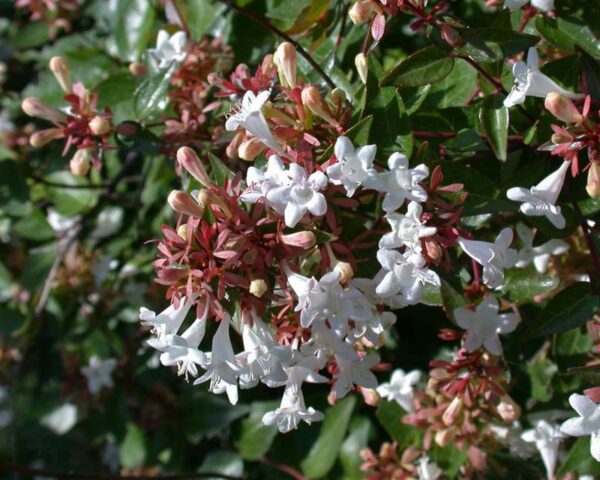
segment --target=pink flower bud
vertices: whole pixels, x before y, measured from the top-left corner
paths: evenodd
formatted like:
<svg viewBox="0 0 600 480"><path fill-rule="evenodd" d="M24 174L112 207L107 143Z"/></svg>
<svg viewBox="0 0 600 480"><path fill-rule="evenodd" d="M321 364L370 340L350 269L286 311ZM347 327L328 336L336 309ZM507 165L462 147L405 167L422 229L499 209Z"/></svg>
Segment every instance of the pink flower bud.
<svg viewBox="0 0 600 480"><path fill-rule="evenodd" d="M445 429L436 432L434 440L436 444L441 447L445 447L447 445L453 440L455 436L457 431L456 427L453 427Z"/></svg>
<svg viewBox="0 0 600 480"><path fill-rule="evenodd" d="M362 388L361 386L360 391L361 395L362 394L366 404L370 406L377 406L380 400L380 396L377 391L376 389Z"/></svg>
<svg viewBox="0 0 600 480"><path fill-rule="evenodd" d="M590 163L590 167L588 171L586 190L588 194L591 198L600 198L600 163L593 161Z"/></svg>
<svg viewBox="0 0 600 480"><path fill-rule="evenodd" d="M452 401L446 409L443 414L442 419L444 425L449 426L455 423L455 422L461 413L463 408L463 401L462 397L454 397Z"/></svg>
<svg viewBox="0 0 600 480"><path fill-rule="evenodd" d="M262 279L253 279L250 283L249 292L257 298L261 298L268 289L267 283Z"/></svg>
<svg viewBox="0 0 600 480"><path fill-rule="evenodd" d="M311 85L304 88L301 95L304 105L314 114L324 119L333 124L337 124L337 122L333 117L328 107L322 99L318 89Z"/></svg>
<svg viewBox="0 0 600 480"><path fill-rule="evenodd" d="M228 158L236 158L240 145L242 144L246 135L244 131L238 131L230 142L226 148L226 154Z"/></svg>
<svg viewBox="0 0 600 480"><path fill-rule="evenodd" d="M70 78L70 74L68 66L66 62L63 58L59 56L55 56L50 59L49 63L49 67L63 91L68 94L72 93L72 87Z"/></svg>
<svg viewBox="0 0 600 480"><path fill-rule="evenodd" d="M294 247L299 247L305 250L308 250L316 244L316 238L313 232L309 231L303 231L284 235L280 235L280 240L286 245Z"/></svg>
<svg viewBox="0 0 600 480"><path fill-rule="evenodd" d="M177 235L185 241L187 241L187 223L182 223L177 229Z"/></svg>
<svg viewBox="0 0 600 480"><path fill-rule="evenodd" d="M167 200L171 208L176 212L198 218L202 218L204 214L204 207L196 202L190 194L177 190L173 190L169 195Z"/></svg>
<svg viewBox="0 0 600 480"><path fill-rule="evenodd" d="M359 53L355 58L354 62L359 76L363 84L367 84L368 67L367 56L363 53Z"/></svg>
<svg viewBox="0 0 600 480"><path fill-rule="evenodd" d="M273 61L277 67L280 81L283 86L294 88L297 84L296 72L297 62L297 54L296 49L290 42L283 42L277 49L273 57Z"/></svg>
<svg viewBox="0 0 600 480"><path fill-rule="evenodd" d="M89 124L90 129L94 135L100 136L104 136L110 131L111 127L111 123L108 118L97 115L97 116L93 117Z"/></svg>
<svg viewBox="0 0 600 480"><path fill-rule="evenodd" d="M66 121L67 117L59 111L53 108L48 106L36 97L26 97L22 103L22 110L28 115L32 117L44 119L56 123L61 123Z"/></svg>
<svg viewBox="0 0 600 480"><path fill-rule="evenodd" d="M92 148L84 148L82 149L78 149L70 161L70 169L73 175L80 177L87 175L90 169L92 158Z"/></svg>
<svg viewBox="0 0 600 480"><path fill-rule="evenodd" d="M29 141L31 146L35 148L40 148L42 147L51 141L63 137L62 130L57 128L51 128L35 132L30 136Z"/></svg>
<svg viewBox="0 0 600 480"><path fill-rule="evenodd" d="M230 209L221 197L220 197L211 191L207 189L203 189L198 193L197 200L200 205L204 208L209 208L214 205L217 206L230 220L233 216L233 215Z"/></svg>
<svg viewBox="0 0 600 480"><path fill-rule="evenodd" d="M253 137L248 140L244 141L239 147L237 152L240 159L247 161L252 161L259 155L266 150L266 146L257 138Z"/></svg>
<svg viewBox="0 0 600 480"><path fill-rule="evenodd" d="M501 399L498 405L497 409L498 413L503 420L508 423L511 423L519 419L521 412L519 405L515 403L513 399L508 395L504 395Z"/></svg>
<svg viewBox="0 0 600 480"><path fill-rule="evenodd" d="M129 64L128 69L131 74L135 76L144 76L148 73L146 68L143 64L135 62L133 62Z"/></svg>
<svg viewBox="0 0 600 480"><path fill-rule="evenodd" d="M582 123L585 119L580 113L573 101L558 93L552 92L546 96L544 104L547 110L560 120L565 122L578 124Z"/></svg>
<svg viewBox="0 0 600 480"><path fill-rule="evenodd" d="M361 25L369 21L372 14L381 10L377 4L371 0L359 0L353 4L348 13L350 20L356 25Z"/></svg>
<svg viewBox="0 0 600 480"><path fill-rule="evenodd" d="M205 187L212 186L213 184L208 175L201 161L195 152L191 148L183 146L177 152L177 160L191 175Z"/></svg>
<svg viewBox="0 0 600 480"><path fill-rule="evenodd" d="M440 24L441 35L443 39L447 44L453 48L458 48L462 46L464 42L459 33L455 29L444 23Z"/></svg>

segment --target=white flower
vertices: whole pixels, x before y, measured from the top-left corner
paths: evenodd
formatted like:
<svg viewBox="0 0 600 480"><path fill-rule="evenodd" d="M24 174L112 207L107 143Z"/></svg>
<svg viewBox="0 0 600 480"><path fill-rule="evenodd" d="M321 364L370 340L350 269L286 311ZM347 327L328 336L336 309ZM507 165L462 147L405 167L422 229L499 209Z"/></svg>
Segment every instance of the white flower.
<svg viewBox="0 0 600 480"><path fill-rule="evenodd" d="M505 0L504 5L507 8L511 11L515 11L516 9L520 8L525 5L531 1L531 5L537 9L545 12L549 12L554 10L554 0Z"/></svg>
<svg viewBox="0 0 600 480"><path fill-rule="evenodd" d="M176 334L183 323L196 298L188 300L184 296L180 301L178 309L172 304L157 316L155 312L143 307L140 308L139 317L143 325L151 326L151 332L157 337L150 339L147 343L152 347L160 350L163 343L167 335Z"/></svg>
<svg viewBox="0 0 600 480"><path fill-rule="evenodd" d="M226 122L225 127L227 131L236 131L240 126L267 146L277 151L281 151L281 147L276 141L271 132L261 109L269 98L270 90L261 91L256 96L252 91L248 90L244 95L240 105L234 108Z"/></svg>
<svg viewBox="0 0 600 480"><path fill-rule="evenodd" d="M171 36L164 30L160 30L157 37L156 48L147 50L149 62L153 70L160 70L170 65L172 61L180 62L186 57L185 46L187 39L185 32L179 31Z"/></svg>
<svg viewBox="0 0 600 480"><path fill-rule="evenodd" d="M420 301L422 290L422 286L427 283L440 287L440 280L437 274L426 267L426 261L421 255L413 253L409 251L403 254L395 250L381 249L377 251L377 259L382 266L385 274L376 288L376 294L382 297L391 297L401 293L405 304L414 304Z"/></svg>
<svg viewBox="0 0 600 480"><path fill-rule="evenodd" d="M376 145L368 145L355 149L350 140L344 136L340 136L337 140L334 147L334 151L337 162L328 167L326 171L330 181L336 185L343 185L346 190L348 197L352 197L359 186L363 185L369 188L376 179L377 173L373 167L373 163L376 152Z"/></svg>
<svg viewBox="0 0 600 480"><path fill-rule="evenodd" d="M417 472L419 476L419 480L437 480L441 476L443 472L436 463L431 463L428 456L420 457L419 463L417 466Z"/></svg>
<svg viewBox="0 0 600 480"><path fill-rule="evenodd" d="M424 202L427 198L427 194L425 190L419 183L429 175L429 170L423 163L412 169L409 168L408 158L403 154L396 152L389 157L388 162L389 171L379 174L379 184L372 187L386 194L383 203L383 208L387 213L398 209L407 200L418 202Z"/></svg>
<svg viewBox="0 0 600 480"><path fill-rule="evenodd" d="M278 428L281 433L285 433L297 428L301 420L310 425L312 422L321 421L324 417L322 413L317 411L311 407L306 407L301 387L302 383L310 377L318 377L312 379L321 382L327 378L316 375L307 368L301 365L289 367L286 371L288 378L280 406L274 411L267 412L262 419L263 424L268 425L277 424Z"/></svg>
<svg viewBox="0 0 600 480"><path fill-rule="evenodd" d="M264 172L257 168L252 166L248 168L246 180L247 187L240 196L241 200L247 203L255 203L262 198L266 198L268 193L272 190L279 187L289 187L291 180L287 172L281 159L275 155L271 155L268 160L266 168ZM274 202L266 202L272 208L279 213L283 215L286 203L278 203Z"/></svg>
<svg viewBox="0 0 600 480"><path fill-rule="evenodd" d="M538 273L546 273L551 255L560 255L566 252L569 248L569 244L562 240L558 239L552 239L545 243L537 247L533 247L533 240L535 235L535 231L529 228L520 222L516 227L517 233L523 244L523 248L517 251L517 261L515 266L519 268L527 267L532 261Z"/></svg>
<svg viewBox="0 0 600 480"><path fill-rule="evenodd" d="M117 364L117 360L113 358L102 359L95 355L93 355L89 360L89 364L81 369L82 374L86 377L87 381L88 389L93 396L100 391L103 387L111 388L113 386L112 373Z"/></svg>
<svg viewBox="0 0 600 480"><path fill-rule="evenodd" d="M473 351L483 346L486 350L494 355L502 355L502 346L499 338L499 334L505 334L514 331L518 323L518 317L514 314L498 314L499 308L498 300L492 295L488 295L476 308L474 312L464 308L458 308L454 310L454 316L456 321L459 326L467 331L467 334L464 347L469 351Z"/></svg>
<svg viewBox="0 0 600 480"><path fill-rule="evenodd" d="M47 222L58 236L61 237L69 233L81 219L79 215L71 217L63 216L57 211L53 208L48 208L47 215Z"/></svg>
<svg viewBox="0 0 600 480"><path fill-rule="evenodd" d="M548 93L558 93L568 98L573 99L583 98L582 94L576 94L566 91L539 70L539 57L536 49L532 47L528 50L527 63L520 61L513 66L513 74L515 78L515 83L509 95L504 101L504 105L508 108L524 102L527 95L530 96L545 98Z"/></svg>
<svg viewBox="0 0 600 480"><path fill-rule="evenodd" d="M238 402L237 379L239 370L236 361L229 335L230 318L227 315L220 320L218 329L213 337L212 348L212 352L206 353L201 367L208 371L195 381L194 385L200 384L210 380L209 391L216 394L226 393L231 404L234 405Z"/></svg>
<svg viewBox="0 0 600 480"><path fill-rule="evenodd" d="M77 421L77 407L70 403L66 403L41 418L41 423L58 435L63 435L73 428Z"/></svg>
<svg viewBox="0 0 600 480"><path fill-rule="evenodd" d="M334 376L334 393L336 399L340 399L347 395L354 386L358 386L369 389L373 389L377 387L378 383L376 378L371 369L381 362L378 354L370 354L361 358L355 352L351 359L336 355L335 358L339 370Z"/></svg>
<svg viewBox="0 0 600 480"><path fill-rule="evenodd" d="M491 288L495 288L500 287L504 279L504 274L503 269L513 266L516 260L516 250L509 248L513 238L513 231L509 228L505 228L499 234L494 243L465 239L458 236L458 242L464 252L483 267L483 273L482 277L484 284Z"/></svg>
<svg viewBox="0 0 600 480"><path fill-rule="evenodd" d="M528 189L520 187L515 187L511 188L506 192L509 199L523 203L520 207L521 212L529 216L545 216L555 227L560 229L564 228L566 223L560 207L555 205L564 183L565 178L570 162L564 161L562 165L554 172L549 175L536 185Z"/></svg>
<svg viewBox="0 0 600 480"><path fill-rule="evenodd" d="M578 417L570 418L561 425L560 429L562 433L571 436L582 436L591 435L590 446L591 454L595 460L600 462L600 407L594 402L584 395L572 394L569 398L569 402L572 407L579 415Z"/></svg>
<svg viewBox="0 0 600 480"><path fill-rule="evenodd" d="M124 215L124 210L120 207L115 206L111 207L108 207L102 210L98 216L96 222L96 226L91 233L91 237L97 239L105 238L114 234L119 230L122 224Z"/></svg>
<svg viewBox="0 0 600 480"><path fill-rule="evenodd" d="M535 454L535 447L531 444L524 441L521 436L522 434L522 428L519 422L516 421L509 425L491 425L490 428L491 432L504 444L508 446L511 453L521 458L528 458Z"/></svg>
<svg viewBox="0 0 600 480"><path fill-rule="evenodd" d="M267 193L266 197L269 204L280 205L285 205L284 216L286 226L293 228L302 218L308 212L317 216L324 215L327 209L327 203L324 195L319 192L327 186L328 181L327 177L324 173L317 171L308 176L306 170L298 164L292 163L289 167L289 172L290 184L284 186L272 189Z"/></svg>
<svg viewBox="0 0 600 480"><path fill-rule="evenodd" d="M383 383L377 388L377 392L383 397L391 401L395 401L405 410L410 413L414 411L413 403L414 387L419 381L421 377L421 372L417 370L413 370L407 373L406 373L401 369L397 369L392 374L390 381L391 382Z"/></svg>
<svg viewBox="0 0 600 480"><path fill-rule="evenodd" d="M409 202L406 214L388 213L386 218L392 229L392 232L386 234L380 239L379 248L384 248L391 249L406 246L410 249L416 252L421 252L421 239L427 237L434 235L438 230L434 227L427 227L421 220L422 210L422 206L416 202Z"/></svg>
<svg viewBox="0 0 600 480"><path fill-rule="evenodd" d="M548 479L552 480L557 461L559 445L564 436L560 431L558 425L552 424L544 420L542 420L536 423L535 428L525 431L522 435L523 440L530 443L535 443L536 447L540 453L545 467Z"/></svg>

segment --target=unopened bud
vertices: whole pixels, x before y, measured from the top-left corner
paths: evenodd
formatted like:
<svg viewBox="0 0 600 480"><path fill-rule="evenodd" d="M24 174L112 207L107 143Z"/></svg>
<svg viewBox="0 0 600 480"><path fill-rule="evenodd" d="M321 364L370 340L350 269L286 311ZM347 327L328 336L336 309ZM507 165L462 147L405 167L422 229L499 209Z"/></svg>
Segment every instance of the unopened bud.
<svg viewBox="0 0 600 480"><path fill-rule="evenodd" d="M362 395L366 404L370 406L377 406L380 400L380 396L378 393L376 389L365 388L361 387L360 392Z"/></svg>
<svg viewBox="0 0 600 480"><path fill-rule="evenodd" d="M303 231L284 235L280 235L280 240L286 245L294 247L299 247L305 250L308 250L316 244L316 238L313 232L309 231Z"/></svg>
<svg viewBox="0 0 600 480"><path fill-rule="evenodd" d="M147 68L142 64L137 62L133 62L129 64L128 69L131 74L135 76L144 76L148 73Z"/></svg>
<svg viewBox="0 0 600 480"><path fill-rule="evenodd" d="M589 168L588 173L586 188L586 190L590 197L595 198L600 198L600 162L592 161Z"/></svg>
<svg viewBox="0 0 600 480"><path fill-rule="evenodd" d="M338 88L334 88L331 92L328 98L330 102L336 109L340 109L343 105L347 98L346 94L342 89Z"/></svg>
<svg viewBox="0 0 600 480"><path fill-rule="evenodd" d="M52 122L59 123L66 121L66 116L58 110L48 106L36 97L26 97L22 103L22 110L28 115L32 117L44 119Z"/></svg>
<svg viewBox="0 0 600 480"><path fill-rule="evenodd" d="M554 133L551 137L551 140L553 144L557 145L570 142L574 139L566 135L558 133Z"/></svg>
<svg viewBox="0 0 600 480"><path fill-rule="evenodd" d="M551 92L546 96L544 104L547 110L560 120L565 122L578 124L582 123L585 119L581 114L573 102L565 96L555 92Z"/></svg>
<svg viewBox="0 0 600 480"><path fill-rule="evenodd" d="M508 423L511 423L519 419L521 412L519 405L508 395L504 395L501 399L499 404L497 408L498 413L503 420Z"/></svg>
<svg viewBox="0 0 600 480"><path fill-rule="evenodd" d="M234 136L226 148L226 154L228 158L236 158L237 156L238 150L240 146L243 142L246 136L244 131L238 131Z"/></svg>
<svg viewBox="0 0 600 480"><path fill-rule="evenodd" d="M195 151L188 147L183 146L177 152L177 160L183 167L186 170L199 182L206 187L213 185L201 161Z"/></svg>
<svg viewBox="0 0 600 480"><path fill-rule="evenodd" d="M217 206L230 220L233 216L233 215L230 209L226 204L223 199L208 189L204 189L199 192L197 196L197 200L200 205L205 208L209 208L213 205Z"/></svg>
<svg viewBox="0 0 600 480"><path fill-rule="evenodd" d="M456 427L453 427L445 429L436 432L434 439L435 443L442 448L449 444L453 440L455 436L457 431Z"/></svg>
<svg viewBox="0 0 600 480"><path fill-rule="evenodd" d="M196 202L190 194L186 192L175 190L173 190L169 195L167 200L171 208L176 212L198 218L202 218L204 214L204 210L203 206Z"/></svg>
<svg viewBox="0 0 600 480"><path fill-rule="evenodd" d="M177 229L177 235L185 241L187 241L187 223L182 223Z"/></svg>
<svg viewBox="0 0 600 480"><path fill-rule="evenodd" d="M453 48L458 48L462 46L464 42L459 33L453 28L445 23L440 24L441 36L447 44Z"/></svg>
<svg viewBox="0 0 600 480"><path fill-rule="evenodd" d="M340 273L340 280L342 283L346 283L350 281L353 277L354 273L352 268L350 264L342 261L338 261L335 266L333 270Z"/></svg>
<svg viewBox="0 0 600 480"><path fill-rule="evenodd" d="M304 88L301 95L304 105L313 113L331 123L336 124L337 122L333 117L328 107L322 99L318 89L312 85Z"/></svg>
<svg viewBox="0 0 600 480"><path fill-rule="evenodd" d="M463 405L463 401L462 397L454 397L449 405L444 412L442 418L443 423L447 426L453 425L462 411Z"/></svg>
<svg viewBox="0 0 600 480"><path fill-rule="evenodd" d="M66 62L63 58L59 56L55 56L50 59L49 63L49 67L63 91L68 94L72 93L72 86L71 84L69 68Z"/></svg>
<svg viewBox="0 0 600 480"><path fill-rule="evenodd" d="M253 279L250 283L250 285L249 290L251 294L258 298L261 298L268 289L267 283L262 279Z"/></svg>
<svg viewBox="0 0 600 480"><path fill-rule="evenodd" d="M368 64L366 55L364 53L360 53L356 55L354 62L359 76L363 84L367 84L368 68Z"/></svg>
<svg viewBox="0 0 600 480"><path fill-rule="evenodd" d="M259 139L254 137L245 141L239 146L238 151L238 155L240 159L247 161L252 161L260 154L265 151L266 147Z"/></svg>
<svg viewBox="0 0 600 480"><path fill-rule="evenodd" d="M425 241L425 246L427 255L433 262L437 263L443 258L444 251L438 242L434 240L429 239Z"/></svg>
<svg viewBox="0 0 600 480"><path fill-rule="evenodd" d="M111 124L108 118L97 115L97 116L93 117L89 124L90 129L94 135L100 136L104 136L109 132L111 128Z"/></svg>
<svg viewBox="0 0 600 480"><path fill-rule="evenodd" d="M62 130L57 128L51 128L35 132L30 136L29 141L31 146L35 148L40 148L48 143L53 140L64 137L63 136Z"/></svg>
<svg viewBox="0 0 600 480"><path fill-rule="evenodd" d="M78 149L70 161L70 169L73 175L80 177L87 175L90 169L92 158L92 150L89 148L84 148L82 149Z"/></svg>
<svg viewBox="0 0 600 480"><path fill-rule="evenodd" d="M297 61L297 54L296 49L290 42L283 42L277 49L273 57L273 61L277 67L280 82L283 86L287 86L293 88L297 85L296 71Z"/></svg>
<svg viewBox="0 0 600 480"><path fill-rule="evenodd" d="M350 20L356 25L361 25L369 21L372 13L378 11L377 5L371 0L359 0L353 4L348 13Z"/></svg>

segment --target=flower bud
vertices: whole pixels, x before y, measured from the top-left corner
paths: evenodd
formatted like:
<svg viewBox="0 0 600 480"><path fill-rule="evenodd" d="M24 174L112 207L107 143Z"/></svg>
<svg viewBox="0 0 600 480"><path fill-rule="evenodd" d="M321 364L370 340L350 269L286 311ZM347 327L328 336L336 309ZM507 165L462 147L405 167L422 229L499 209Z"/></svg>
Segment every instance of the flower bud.
<svg viewBox="0 0 600 480"><path fill-rule="evenodd" d="M309 231L303 231L284 235L280 235L280 239L283 244L294 247L299 247L305 250L308 250L316 244L316 238L313 232Z"/></svg>
<svg viewBox="0 0 600 480"><path fill-rule="evenodd" d="M100 136L104 136L109 132L111 128L111 124L109 119L103 116L95 115L89 123L90 129L94 135Z"/></svg>
<svg viewBox="0 0 600 480"><path fill-rule="evenodd" d="M367 58L364 53L360 53L356 55L354 60L355 66L357 70L359 76L363 84L367 84L368 66Z"/></svg>
<svg viewBox="0 0 600 480"><path fill-rule="evenodd" d="M52 122L59 123L66 121L66 116L58 110L48 106L36 97L26 97L22 103L22 110L28 115L32 117L44 119Z"/></svg>
<svg viewBox="0 0 600 480"><path fill-rule="evenodd" d="M296 71L297 61L297 53L295 48L290 42L283 42L277 49L273 57L273 61L277 67L279 78L282 85L293 88L297 85Z"/></svg>
<svg viewBox="0 0 600 480"><path fill-rule="evenodd" d="M254 137L250 139L245 141L239 146L238 151L238 155L240 159L247 161L252 161L266 149L266 146L257 138Z"/></svg>
<svg viewBox="0 0 600 480"><path fill-rule="evenodd" d="M380 396L378 393L376 389L365 388L361 387L360 392L362 395L366 404L370 406L377 406L380 400Z"/></svg>
<svg viewBox="0 0 600 480"><path fill-rule="evenodd" d="M328 107L322 99L318 89L311 85L304 88L301 95L304 104L311 112L333 124L337 124L337 121L333 117Z"/></svg>
<svg viewBox="0 0 600 480"><path fill-rule="evenodd" d="M177 235L185 241L187 241L187 223L182 223L177 229Z"/></svg>
<svg viewBox="0 0 600 480"><path fill-rule="evenodd" d="M210 186L213 184L208 175L201 161L195 152L195 151L188 147L185 146L178 149L177 154L177 160L183 167L186 170L199 182L206 187Z"/></svg>
<svg viewBox="0 0 600 480"><path fill-rule="evenodd" d="M234 136L226 148L226 154L228 158L236 158L240 145L242 144L246 135L244 131L238 131Z"/></svg>
<svg viewBox="0 0 600 480"><path fill-rule="evenodd" d="M436 240L428 239L424 241L427 255L434 263L438 263L442 258L444 254L444 251L440 245Z"/></svg>
<svg viewBox="0 0 600 480"><path fill-rule="evenodd" d="M250 283L249 292L257 298L261 298L268 289L267 284L264 279L253 279Z"/></svg>
<svg viewBox="0 0 600 480"><path fill-rule="evenodd" d="M233 215L230 209L223 200L223 199L211 191L207 189L203 189L198 193L197 198L198 203L204 208L208 208L212 205L216 205L230 220L233 216Z"/></svg>
<svg viewBox="0 0 600 480"><path fill-rule="evenodd" d="M92 158L92 150L89 148L84 148L82 149L78 149L70 161L70 169L73 175L80 177L87 175L90 169Z"/></svg>
<svg viewBox="0 0 600 480"><path fill-rule="evenodd" d="M331 92L328 98L330 102L336 109L340 109L343 105L343 104L346 100L347 99L346 94L342 89L338 88L334 88Z"/></svg>
<svg viewBox="0 0 600 480"><path fill-rule="evenodd" d="M195 201L191 195L186 192L175 190L173 190L169 195L167 200L171 208L178 213L200 218L204 215L204 208Z"/></svg>
<svg viewBox="0 0 600 480"><path fill-rule="evenodd" d="M590 167L588 171L586 190L588 194L591 198L600 198L600 162L593 161L590 163Z"/></svg>
<svg viewBox="0 0 600 480"><path fill-rule="evenodd" d="M340 273L340 282L345 283L349 282L353 277L354 273L352 268L350 264L342 261L338 261L335 265L333 271Z"/></svg>
<svg viewBox="0 0 600 480"><path fill-rule="evenodd" d="M68 66L66 62L63 58L59 56L55 56L50 59L49 63L49 67L63 91L68 94L72 93L72 87L70 79L70 74Z"/></svg>
<svg viewBox="0 0 600 480"><path fill-rule="evenodd" d="M441 34L442 38L447 44L453 48L458 48L462 46L464 42L459 33L453 28L445 23L442 23L440 26Z"/></svg>
<svg viewBox="0 0 600 480"><path fill-rule="evenodd" d="M373 12L377 11L377 5L371 0L359 0L353 4L348 13L350 20L356 25L361 25L369 21L371 16Z"/></svg>
<svg viewBox="0 0 600 480"><path fill-rule="evenodd" d="M463 401L462 397L454 397L449 405L444 412L442 418L443 423L447 426L451 425L455 422L462 411L463 405Z"/></svg>
<svg viewBox="0 0 600 480"><path fill-rule="evenodd" d="M552 92L546 96L544 104L547 110L560 120L569 123L581 124L585 120L578 110L573 101L558 93Z"/></svg>
<svg viewBox="0 0 600 480"><path fill-rule="evenodd" d="M144 76L148 73L147 68L142 64L137 62L133 62L129 64L128 69L131 74L135 76Z"/></svg>
<svg viewBox="0 0 600 480"><path fill-rule="evenodd" d="M554 133L551 137L551 141L556 145L558 145L564 143L568 143L574 140L570 137L563 134L558 133Z"/></svg>
<svg viewBox="0 0 600 480"><path fill-rule="evenodd" d="M31 146L35 148L40 148L48 143L53 140L64 137L63 136L62 130L57 128L51 128L35 132L30 136L29 141Z"/></svg>
<svg viewBox="0 0 600 480"><path fill-rule="evenodd" d="M434 440L437 445L443 448L447 445L452 441L456 434L456 427L453 427L445 429L436 432Z"/></svg>
<svg viewBox="0 0 600 480"><path fill-rule="evenodd" d="M519 405L515 403L513 399L508 395L504 395L500 400L500 402L497 407L498 413L503 420L508 423L511 423L519 419L521 412Z"/></svg>

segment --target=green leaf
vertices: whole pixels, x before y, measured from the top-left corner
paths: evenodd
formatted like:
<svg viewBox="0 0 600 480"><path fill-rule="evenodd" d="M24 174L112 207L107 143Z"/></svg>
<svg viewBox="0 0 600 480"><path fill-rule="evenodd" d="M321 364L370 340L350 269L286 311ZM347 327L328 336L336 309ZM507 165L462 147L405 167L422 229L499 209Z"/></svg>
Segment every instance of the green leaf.
<svg viewBox="0 0 600 480"><path fill-rule="evenodd" d="M520 33L501 28L471 28L469 29L459 30L463 39L467 43L460 50L461 54L465 54L479 62L489 62L503 59L524 51L533 46L540 40L532 35Z"/></svg>
<svg viewBox="0 0 600 480"><path fill-rule="evenodd" d="M587 332L582 330L582 328L576 328L569 331L557 335L556 340L556 354L566 356L586 354L592 350L593 346L593 341L591 336Z"/></svg>
<svg viewBox="0 0 600 480"><path fill-rule="evenodd" d="M0 212L8 215L19 216L28 215L31 211L31 205L29 201L29 188L25 181L18 165L15 161L9 160L0 161Z"/></svg>
<svg viewBox="0 0 600 480"><path fill-rule="evenodd" d="M509 115L508 109L503 105L499 96L496 96L487 98L479 112L479 117L482 128L488 138L489 143L499 161L505 162L507 158Z"/></svg>
<svg viewBox="0 0 600 480"><path fill-rule="evenodd" d="M328 409L318 437L308 454L301 463L302 470L307 478L312 479L320 478L326 475L334 465L344 439L356 401L355 397L349 396L340 401L334 406Z"/></svg>
<svg viewBox="0 0 600 480"><path fill-rule="evenodd" d="M385 86L393 85L403 87L417 87L428 84L433 84L449 75L452 70L454 63L454 59L449 52L433 46L428 46L416 52L405 59L397 65L381 80L380 85Z"/></svg>
<svg viewBox="0 0 600 480"><path fill-rule="evenodd" d="M59 213L66 216L71 216L88 210L95 206L99 197L99 193L98 189L47 186L47 193L48 197L54 204ZM70 171L58 171L50 174L45 177L48 182L73 186L83 186L90 182L89 180L74 176Z"/></svg>
<svg viewBox="0 0 600 480"><path fill-rule="evenodd" d="M364 145L368 143L370 130L373 120L373 116L371 115L363 118L345 132L344 135L351 139L355 145ZM334 144L332 143L319 158L318 163L322 163L328 160L333 154L334 148Z"/></svg>
<svg viewBox="0 0 600 480"><path fill-rule="evenodd" d="M550 360L545 354L538 356L531 362L527 366L531 382L531 397L536 400L544 402L549 401L552 397L552 388L551 383L554 376L558 371L557 365Z"/></svg>
<svg viewBox="0 0 600 480"><path fill-rule="evenodd" d="M431 86L427 93L425 101L425 105L430 108L437 109L443 109L451 107L463 107L470 98L477 85L477 80L478 76L477 72L469 63L462 59L456 59L451 72L448 76Z"/></svg>
<svg viewBox="0 0 600 480"><path fill-rule="evenodd" d="M579 282L568 287L556 295L541 312L538 317L534 327L527 332L527 336L532 337L548 336L557 333L563 332L579 326L591 319L600 309L600 296L592 294L590 283Z"/></svg>
<svg viewBox="0 0 600 480"><path fill-rule="evenodd" d="M443 307L449 317L454 321L454 315L453 313L456 308L461 308L468 304L468 300L464 296L464 295L454 288L450 283L443 279L441 279L441 285L440 290L442 301Z"/></svg>
<svg viewBox="0 0 600 480"><path fill-rule="evenodd" d="M209 453L203 462L199 471L212 472L233 477L239 477L243 474L244 466L242 458L233 451L225 450L216 450ZM218 476L209 476L207 477L203 477L209 480L220 480L224 477Z"/></svg>
<svg viewBox="0 0 600 480"><path fill-rule="evenodd" d="M169 66L165 67L155 74L148 77L134 92L134 106L135 116L137 120L142 121L146 120L152 115L165 109L168 103L167 94L171 78L177 67L177 62L172 62Z"/></svg>
<svg viewBox="0 0 600 480"><path fill-rule="evenodd" d="M262 423L262 418L265 413L278 407L278 402L255 402L251 404L249 417L242 421L241 430L238 446L240 454L244 460L257 460L264 456L271 446L278 432L277 426L267 426Z"/></svg>
<svg viewBox="0 0 600 480"><path fill-rule="evenodd" d="M342 467L344 473L343 478L346 480L361 480L364 476L360 469L363 462L360 457L360 451L367 447L370 430L370 421L364 417L358 417L350 429L350 432L341 447L339 456Z"/></svg>
<svg viewBox="0 0 600 480"><path fill-rule="evenodd" d="M119 449L120 460L123 467L129 469L134 469L143 466L146 458L146 446L144 434L141 429L132 423L128 423L125 437Z"/></svg>
<svg viewBox="0 0 600 480"><path fill-rule="evenodd" d="M501 291L503 296L505 296L512 302L519 305L533 301L536 296L553 290L558 287L559 281L557 277L542 275L534 271L525 269L510 269L505 272L504 284Z"/></svg>
<svg viewBox="0 0 600 480"><path fill-rule="evenodd" d="M385 400L381 400L376 411L376 416L382 426L394 441L398 442L399 446L403 448L413 443L418 434L416 430L410 426L403 424L402 419L407 413L397 402Z"/></svg>
<svg viewBox="0 0 600 480"><path fill-rule="evenodd" d="M537 17L535 25L537 29L544 38L555 45L563 49L574 51L576 46L580 48L594 58L600 61L600 43L597 39L593 31L582 21L573 17L561 16L555 19L544 16Z"/></svg>
<svg viewBox="0 0 600 480"><path fill-rule="evenodd" d="M209 152L208 156L211 167L211 171L213 179L217 185L224 185L226 178L232 179L235 175L218 157L213 154Z"/></svg>
<svg viewBox="0 0 600 480"><path fill-rule="evenodd" d="M34 211L32 214L22 218L14 226L14 231L23 238L37 242L50 240L54 238L55 234L53 229L48 223L45 216L39 211Z"/></svg>
<svg viewBox="0 0 600 480"><path fill-rule="evenodd" d="M113 6L110 17L113 22L113 35L114 49L117 56L123 60L136 61L146 46L153 27L155 16L155 12L153 3L146 0L114 0L110 3Z"/></svg>
<svg viewBox="0 0 600 480"><path fill-rule="evenodd" d="M217 11L220 6L217 2L212 2L209 0L187 0L187 22L192 38L196 41L200 41L205 34L209 32L217 17Z"/></svg>
<svg viewBox="0 0 600 480"><path fill-rule="evenodd" d="M237 419L245 415L249 412L249 406L239 403L233 406L227 400L204 391L200 391L194 395L187 398L183 401L183 407L188 413L185 420L186 428L185 432L188 439L191 443L198 443L202 437L214 435L221 432Z"/></svg>
<svg viewBox="0 0 600 480"><path fill-rule="evenodd" d="M577 439L573 444L567 456L562 463L557 473L557 478L563 477L565 475L570 472L576 472L582 475L600 475L600 464L591 456L590 449L590 436L585 436Z"/></svg>

